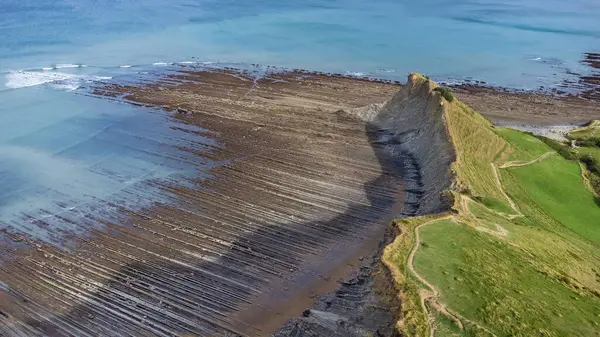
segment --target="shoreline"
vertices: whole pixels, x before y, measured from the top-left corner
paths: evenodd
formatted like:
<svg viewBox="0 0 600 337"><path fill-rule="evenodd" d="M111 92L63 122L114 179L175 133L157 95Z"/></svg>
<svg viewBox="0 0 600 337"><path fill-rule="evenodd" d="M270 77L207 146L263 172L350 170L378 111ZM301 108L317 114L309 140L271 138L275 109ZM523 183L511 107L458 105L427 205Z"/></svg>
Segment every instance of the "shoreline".
<svg viewBox="0 0 600 337"><path fill-rule="evenodd" d="M368 262L367 251L375 250L387 228L403 190L397 163L377 141L379 131L340 112L382 101L398 89L395 85L326 77L299 78L285 74L259 80L239 73L212 72L197 74L196 80L167 78L147 86L121 87L108 85L94 93L105 98L161 108L167 118L208 130L216 143L207 147L195 147L193 142L182 143L182 151L196 153L216 164L201 178L183 182L155 183L176 199L177 203L160 205L135 213L122 213L128 220L124 223L109 223L106 230L94 231L90 238L71 238L78 244L74 254L46 245L19 253L7 260L1 274L8 290L0 307L11 327L24 329L33 326L44 333L101 334L109 330L149 335L227 333L245 336L268 335L291 317L299 317L316 295L336 290L340 279L346 279ZM377 311L384 321L392 321L389 310ZM36 308L55 308L31 316ZM28 302L19 302L20 294L26 294ZM47 280L59 286L46 285Z"/></svg>
<svg viewBox="0 0 600 337"><path fill-rule="evenodd" d="M600 108L597 103L600 102L600 69L600 53L585 53L581 63L589 67L589 74L568 73L578 77L578 81L564 81L553 87L541 87L533 89L524 89L490 85L486 82L473 79L466 79L461 83L453 83L445 81L435 81L441 85L451 88L459 99L469 105L495 123L527 124L534 126L542 126L572 124L583 124L594 119L600 119ZM173 77L185 76L203 72L214 72L223 71L244 74L255 80L269 75L312 76L334 79L349 80L366 83L390 84L400 87L405 84L400 80L373 76L357 76L352 74L321 71L256 64L210 62L206 64L191 64L174 62L169 66L145 79L139 85L144 86ZM93 92L96 88L108 85L120 85L118 79L114 81L102 81L88 86ZM566 108L571 108L568 114Z"/></svg>
<svg viewBox="0 0 600 337"><path fill-rule="evenodd" d="M557 90L536 89L530 90L490 86L486 82L473 80L480 83L465 83L448 85L459 99L478 111L495 124L500 125L516 125L528 128L543 128L568 125L580 126L592 120L600 119L600 96L590 95L596 91L600 92L600 87L593 84L579 88L577 92L568 93ZM172 77L186 76L204 72L216 72L223 71L244 74L255 80L259 79L270 74L277 74L285 76L309 77L318 77L353 81L365 83L393 85L400 88L404 85L401 81L372 77L360 77L346 74L306 70L273 66L264 66L257 64L249 64L239 68L227 66L222 67L211 64L198 67L187 64L181 65L176 65L176 71L169 71L166 75L156 74L154 80L149 82L146 80L138 85L144 86L159 82ZM119 82L112 82L108 81L89 86L93 95L94 91L101 87L119 86ZM138 102L125 100L129 104L144 105ZM157 107L150 103L147 107Z"/></svg>
<svg viewBox="0 0 600 337"><path fill-rule="evenodd" d="M170 118L211 131L219 145L209 150L186 148L220 164L210 171L210 179L193 181L189 186L164 185L165 191L180 196L180 204L157 207L137 214L129 214L132 228L125 229L119 224L108 224L109 232L94 231L95 239L80 242L89 265L110 271L102 279L86 272L83 282L68 268L83 261L48 246L17 254L28 262L14 261L5 270L24 270L31 279L9 282L8 289L38 287L34 266L47 266L55 281L78 290L84 282L101 285L98 292L85 290L84 301L74 308L63 305L56 319L74 324L84 319L94 332L108 328L92 317L99 315L124 331L182 332L217 331L248 335L268 335L288 320L303 315L300 324L308 329L321 328L359 331L382 331L391 336L396 313L385 286L380 297L375 290L387 282L377 281L383 242L387 242L390 219L397 216L398 202L404 197L403 207L413 208L408 214L424 214L441 209L436 194L453 180L435 170L441 157L429 150L431 140L443 134L425 119L418 125L431 137L405 137L415 131L397 115L392 97L407 86L395 83L308 71L263 74L227 69L208 71L177 71L150 83L135 85L108 83L92 87L89 95L170 111ZM548 123L574 118L565 112L565 106L580 108L578 118L600 119L600 108L580 98L564 99L527 93L509 93L479 89L455 93L462 100L469 99L487 117L503 115L497 105L513 101L512 119ZM353 302L356 310L346 313L335 305L348 292L369 300ZM98 313L97 301L108 307L124 307L126 318ZM44 291L26 295L42 307L53 307L54 302ZM22 312L7 313L16 326L33 319ZM369 109L383 102L391 104L378 121ZM121 293L141 301L139 305L119 304ZM189 307L189 299L182 296L192 290L193 301L200 307ZM64 329L59 326L40 322L42 329ZM414 168L406 167L408 157L416 155ZM9 298L13 305L31 310L30 306ZM373 318L370 325L362 322L363 314ZM415 110L411 122L424 118ZM320 299L310 311L305 310L316 299ZM452 156L449 151L442 151L448 161ZM66 267L56 257L69 261ZM442 148L448 141L437 139ZM348 323L330 325L340 320ZM348 250L348 246L365 248Z"/></svg>

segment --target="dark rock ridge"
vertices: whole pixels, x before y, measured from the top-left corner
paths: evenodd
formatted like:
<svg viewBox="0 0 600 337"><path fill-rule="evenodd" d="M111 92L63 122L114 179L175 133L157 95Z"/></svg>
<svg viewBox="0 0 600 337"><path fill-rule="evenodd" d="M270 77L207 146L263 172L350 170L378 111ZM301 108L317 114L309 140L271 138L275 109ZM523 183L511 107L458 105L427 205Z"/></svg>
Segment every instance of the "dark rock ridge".
<svg viewBox="0 0 600 337"><path fill-rule="evenodd" d="M450 209L450 200L443 197L443 191L453 188L454 178L451 166L456 156L444 119L443 101L440 95L433 92L434 83L424 80L419 74L411 74L406 85L384 104L370 106L353 110L350 114L367 121L372 133L376 133L376 142L386 148L387 152L395 162L405 182L405 198L402 210L397 218L422 215L444 211ZM383 248L392 241L395 234L391 228L380 243L379 248L368 264L362 267L355 278L341 283L340 288L335 292L321 298L312 308L305 311L302 317L291 320L273 336L279 337L290 336L295 337L324 336L398 336L399 332L394 328L400 312L395 290L389 272L380 262Z"/></svg>

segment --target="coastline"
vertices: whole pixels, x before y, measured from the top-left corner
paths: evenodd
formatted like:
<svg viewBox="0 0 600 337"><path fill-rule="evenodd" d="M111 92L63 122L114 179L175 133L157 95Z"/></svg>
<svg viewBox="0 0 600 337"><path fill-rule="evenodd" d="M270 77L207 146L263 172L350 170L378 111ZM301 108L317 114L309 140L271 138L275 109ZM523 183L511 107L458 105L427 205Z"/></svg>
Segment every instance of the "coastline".
<svg viewBox="0 0 600 337"><path fill-rule="evenodd" d="M1 305L5 324L13 331L36 331L48 334L104 334L109 330L159 336L178 333L201 334L268 335L290 318L299 316L317 295L336 290L339 279L346 279L367 263L369 253L376 249L402 198L402 182L396 161L376 140L378 131L339 111L385 100L398 86L339 78L278 75L262 80L240 73L212 72L198 74L175 81L171 77L146 86L127 87L107 86L94 92L105 99L137 101L137 104L162 108L166 118L178 121L182 130L191 125L208 131L216 142L198 147L196 142L182 142L180 151L195 153L215 164L198 179L153 183L177 200L132 213L115 205L125 218L125 222L106 223L106 229L91 232L89 237L68 238L75 243L73 253L17 237L29 248L3 260L2 276L6 286ZM389 321L388 310L381 310ZM191 137L195 128L188 128Z"/></svg>
<svg viewBox="0 0 600 337"><path fill-rule="evenodd" d="M411 138L386 138L390 123L370 124L373 120L355 115L365 112L361 107L384 102L403 86L392 81L304 71L276 72L266 77L232 69L209 72L184 71L141 86L102 85L93 87L92 96L172 111L172 118L211 130L222 144L202 154L223 165L210 172L214 179L193 182L194 187L162 186L167 191L180 195L182 204L196 208L181 218L179 208L161 207L138 214L130 214L135 230L123 230L117 223L108 226L118 240L99 231L93 233L116 251L134 237L138 245L158 245L162 256L186 262L175 267L183 274L207 270L213 274L218 271L210 263L226 258L219 265L230 263L244 270L241 283L232 276L231 287L208 280L204 285L233 294L236 300L216 309L207 303L200 311L212 318L203 327L188 325L187 330L222 329L242 335L268 335L288 320L299 316L320 296L314 309L304 314L308 320L317 317L318 328L345 319L349 324L335 324L332 330L355 329L356 336L365 331L379 331L387 335L393 334L390 322L397 318L392 304L372 289L382 286L373 275L380 275L380 260L382 248L391 238L387 228L393 217L401 217L398 203L403 193L405 215L421 214L422 195L435 195L439 192L424 192L422 178L430 165L423 165L428 159L407 160L416 146L407 144ZM559 123L575 118L564 111L576 107L581 122L600 118L600 110L589 100L570 96L558 97L540 93L522 93L496 89L455 87L456 95L490 118L504 116L505 111L497 107L511 101L515 103L503 121L545 125ZM123 257L113 266L103 291L118 297L114 289L127 292L149 282L154 287L163 280L158 277L141 281L134 276L172 269L173 265L154 262L147 269L146 262L155 259L147 250L139 263L131 264ZM246 227L245 234L226 244L233 253L216 249L221 243L214 229L200 235L184 225L207 218L198 215L204 208L217 207L218 218L211 217L216 229L232 216L241 226L246 220L258 224L274 205L279 224ZM385 308L372 311L374 325L357 325L358 316L323 315L349 289L373 302L356 302L354 308L373 306ZM48 262L57 256L70 261L67 266L75 265L80 258L67 256L51 247L45 246L36 252L25 252L26 260L58 272L60 282L69 283L72 276L60 263ZM181 329L195 313L179 312L178 326L164 326L156 312L141 321L133 308L127 319L113 322L136 322L131 329L142 329L152 320L153 334ZM287 231L284 224L297 217L310 227L320 228L324 221L312 218L310 208L323 202L326 206L324 223L334 229L322 243L318 231ZM194 253L209 263L186 270L192 259L170 256L180 243L190 239L189 234L202 238L191 246L212 242L208 254L205 247ZM88 291L82 306L66 310L59 319L74 324L74 315L99 328L88 314L98 310L91 304L100 295ZM291 245L312 257L307 259L291 251L277 252L281 241L288 243L299 234L308 245L296 243ZM234 212L239 203L259 199L260 207L245 207L246 211ZM352 219L358 222L344 242L345 222ZM228 254L251 256L238 266ZM162 232L164 224L182 233L173 237ZM179 293L190 288L200 291L196 283L177 285ZM103 246L90 247L90 242L80 242L90 255ZM175 241L167 245L153 238L156 233ZM266 246L252 247L256 238L268 238ZM298 199L309 208L301 212L294 211ZM221 197L209 196L204 189L215 189ZM452 183L451 179L443 179L438 189ZM364 207L377 204L375 215ZM101 284L91 273L89 283ZM42 324L41 329L63 329ZM408 129L393 131L399 134L411 133ZM304 184L317 181L319 188ZM266 260L254 266L254 258ZM243 212L254 212L250 220ZM347 245L361 248L349 251ZM265 323L264 316L275 317ZM418 128L428 128L424 121ZM216 206L225 202L229 208ZM388 157L390 151L400 155ZM403 125L395 120L391 125ZM235 228L223 233L235 233ZM277 269L269 272L274 263ZM133 254L124 250L120 254Z"/></svg>

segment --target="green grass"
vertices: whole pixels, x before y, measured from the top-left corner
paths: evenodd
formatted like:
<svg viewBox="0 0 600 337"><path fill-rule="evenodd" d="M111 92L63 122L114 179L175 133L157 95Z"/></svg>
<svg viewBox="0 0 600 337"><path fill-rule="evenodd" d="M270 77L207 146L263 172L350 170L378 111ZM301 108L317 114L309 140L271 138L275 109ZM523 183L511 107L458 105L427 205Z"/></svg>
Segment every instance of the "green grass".
<svg viewBox="0 0 600 337"><path fill-rule="evenodd" d="M512 150L510 155L505 159L511 161L523 161L525 162L530 161L552 150L543 142L537 138L533 137L524 137L523 133L517 130L507 128L497 127L495 129L496 133L506 140L509 143Z"/></svg>
<svg viewBox="0 0 600 337"><path fill-rule="evenodd" d="M511 174L519 183L523 191L547 214L575 233L595 243L600 246L600 207L595 203L594 196L590 191L586 189L582 179L579 165L574 162L567 161L555 155L535 164L516 168L508 168L504 174Z"/></svg>
<svg viewBox="0 0 600 337"><path fill-rule="evenodd" d="M416 218L398 222L402 234L385 250L384 259L393 271L394 278L402 288L401 297L408 300L398 327L407 336L428 336L427 314L434 318L435 336L489 336L488 330L498 336L600 336L600 209L593 195L586 187L579 164L555 154L534 163L529 162L554 149L536 137L514 130L494 127L476 112L457 100L446 106L445 119L458 156L453 166L457 178L454 213L451 218L433 222L419 228L420 242L415 242L414 229L432 218ZM415 272L436 288L440 297L428 298L425 313L419 301L421 294L432 292L412 274L406 264L412 247L418 247L414 262ZM500 168L500 186L494 179L492 163L497 166L530 163L524 166ZM462 331L455 321L438 310L439 304L458 317L464 326ZM579 152L599 156L600 149L579 148ZM518 212L512 209L503 190L517 206Z"/></svg>
<svg viewBox="0 0 600 337"><path fill-rule="evenodd" d="M453 102L454 100L454 96L451 89L443 87L437 87L433 90L437 92L438 92L449 102Z"/></svg>
<svg viewBox="0 0 600 337"><path fill-rule="evenodd" d="M466 337L477 336L477 334L470 331L461 330L453 320L438 312L437 312L432 308L430 308L430 311L434 312L435 318L435 335L438 337Z"/></svg>
<svg viewBox="0 0 600 337"><path fill-rule="evenodd" d="M447 107L447 121L450 134L457 153L457 158L453 168L457 175L459 191L477 198L489 207L505 213L510 213L511 209L500 189L495 182L491 163L507 151L507 142L493 131L491 123L476 112L461 102L457 100Z"/></svg>
<svg viewBox="0 0 600 337"><path fill-rule="evenodd" d="M590 155L600 162L600 148L592 147L581 147L576 149L576 151L581 155Z"/></svg>
<svg viewBox="0 0 600 337"><path fill-rule="evenodd" d="M405 263L414 244L414 229L419 225L437 217L437 215L428 217L418 217L401 220L402 235L397 236L393 243L385 248L383 253L382 260L389 269L394 279L398 286L402 303L402 316L398 323L398 330L402 331L409 336L429 336L429 330L427 314L422 310L419 292L420 285L410 274Z"/></svg>
<svg viewBox="0 0 600 337"><path fill-rule="evenodd" d="M589 125L576 129L570 132L568 136L571 139L580 139L578 140L600 137L600 121L592 121Z"/></svg>
<svg viewBox="0 0 600 337"><path fill-rule="evenodd" d="M580 147L575 150L581 161L585 163L588 169L600 177L600 148L596 147Z"/></svg>
<svg viewBox="0 0 600 337"><path fill-rule="evenodd" d="M415 259L415 269L429 281L437 285L442 295L440 299L461 315L468 318L502 336L533 336L542 334L546 336L592 336L600 330L600 306L597 299L577 293L553 278L545 276L542 272L536 269L535 257L528 257L523 250L493 236L479 232L467 225L460 225L448 220L421 228L421 240L425 244L419 251Z"/></svg>

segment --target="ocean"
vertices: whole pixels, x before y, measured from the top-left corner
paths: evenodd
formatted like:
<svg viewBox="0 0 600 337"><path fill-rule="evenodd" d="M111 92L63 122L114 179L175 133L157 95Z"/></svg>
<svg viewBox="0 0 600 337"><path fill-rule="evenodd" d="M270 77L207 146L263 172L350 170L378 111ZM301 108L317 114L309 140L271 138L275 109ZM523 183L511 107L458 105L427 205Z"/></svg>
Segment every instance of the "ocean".
<svg viewBox="0 0 600 337"><path fill-rule="evenodd" d="M5 77L12 72L22 70L39 71L47 67L59 77L69 66L84 65L91 69L79 69L76 74L111 74L111 68L189 61L211 61L253 63L347 73L357 73L387 76L392 73L403 79L408 72L419 71L438 79L455 79L474 78L503 86L527 88L553 84L567 71L578 71L581 53L600 50L600 28L596 21L600 15L600 2L593 0L560 1L554 0L452 1L448 0L404 1L381 0L373 1L350 0L344 1L251 1L141 1L125 0L105 1L77 0L1 0L0 5L0 71ZM7 81L10 88L48 80L54 75L42 74L39 79L29 78Z"/></svg>
<svg viewBox="0 0 600 337"><path fill-rule="evenodd" d="M60 232L85 232L87 226L97 226L84 220L90 212L101 218L110 218L108 204L140 209L167 197L148 187L147 182L159 179L181 181L184 177L199 174L185 164L177 150L182 142L211 143L210 132L203 130L207 138L193 139L164 113L89 96L89 86L106 81L133 81L176 70L178 66L220 65L241 66L255 64L333 72L351 75L403 80L409 72L418 71L445 82L483 81L492 85L526 89L557 86L574 73L584 73L586 69L580 62L583 52L600 52L600 3L596 0L489 0L426 0L422 1L362 0L333 1L327 0L284 1L178 0L165 1L151 0L0 0L0 228L29 234L47 242L60 241ZM130 198L132 188L145 197Z"/></svg>

